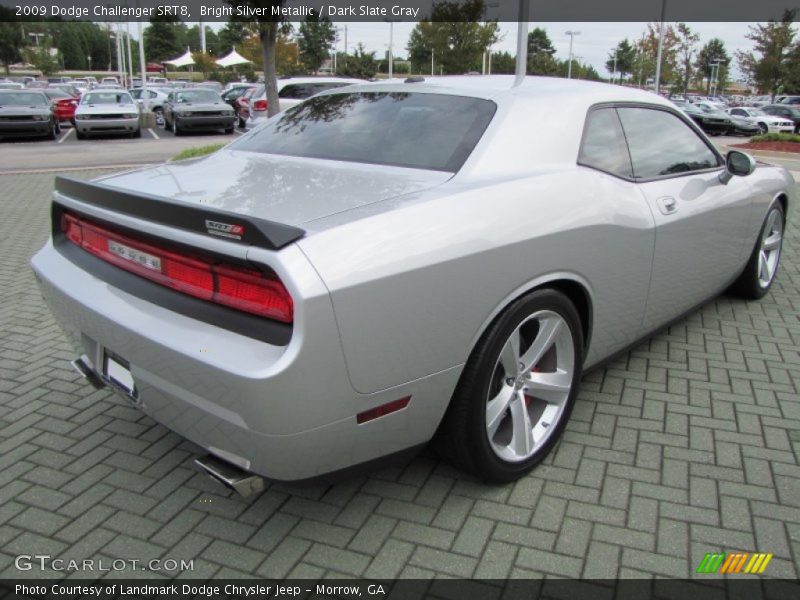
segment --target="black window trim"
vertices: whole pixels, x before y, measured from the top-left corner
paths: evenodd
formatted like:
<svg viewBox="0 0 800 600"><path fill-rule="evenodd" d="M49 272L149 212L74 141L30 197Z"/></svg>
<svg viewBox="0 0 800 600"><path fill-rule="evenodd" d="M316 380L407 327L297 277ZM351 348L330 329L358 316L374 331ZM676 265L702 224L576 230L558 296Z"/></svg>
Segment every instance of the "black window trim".
<svg viewBox="0 0 800 600"><path fill-rule="evenodd" d="M711 151L717 159L718 163L716 167L663 175L647 178L628 177L601 169L593 165L585 164L578 158L576 164L583 166L632 183L646 183L719 171L725 168L725 160L718 150L707 139L705 135L696 123L676 109L663 105L632 101L613 101L592 104L587 111L577 156L580 156L580 151L584 144L589 116L593 111L608 108L618 109L623 108L638 108L658 110L672 114L689 126L698 137ZM620 123L629 159L633 168L632 158L626 134L618 113L617 117Z"/></svg>

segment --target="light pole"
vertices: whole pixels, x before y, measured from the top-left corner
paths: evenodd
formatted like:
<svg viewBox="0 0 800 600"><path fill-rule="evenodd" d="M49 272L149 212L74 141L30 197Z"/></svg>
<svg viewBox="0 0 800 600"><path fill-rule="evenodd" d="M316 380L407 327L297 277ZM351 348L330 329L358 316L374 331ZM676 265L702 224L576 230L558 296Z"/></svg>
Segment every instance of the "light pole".
<svg viewBox="0 0 800 600"><path fill-rule="evenodd" d="M717 89L719 74L719 69L722 62L721 60L717 60L716 62L710 63L712 68L711 77L711 81L709 86L711 90L713 96L717 96Z"/></svg>
<svg viewBox="0 0 800 600"><path fill-rule="evenodd" d="M92 69L92 59L91 55L87 55L88 67L91 72Z"/></svg>
<svg viewBox="0 0 800 600"><path fill-rule="evenodd" d="M388 78L391 79L393 78L393 21L389 19L390 31L390 36L388 50Z"/></svg>
<svg viewBox="0 0 800 600"><path fill-rule="evenodd" d="M570 36L569 53L568 78L571 79L572 68L573 52L573 46L574 36L580 35L581 31L574 31L570 30L565 32L565 34Z"/></svg>
<svg viewBox="0 0 800 600"><path fill-rule="evenodd" d="M660 88L661 66L662 59L665 27L664 27L666 0L662 0L661 9L661 14L659 30L659 39L656 62L656 70L654 86L654 90L656 94L659 94Z"/></svg>
<svg viewBox="0 0 800 600"><path fill-rule="evenodd" d="M525 79L527 68L528 47L529 11L530 6L528 0L519 0L517 44L517 50L514 85L517 86L521 85Z"/></svg>
<svg viewBox="0 0 800 600"><path fill-rule="evenodd" d="M618 50L616 50L614 56L613 66L612 79L612 83L614 83L616 79L617 70Z"/></svg>

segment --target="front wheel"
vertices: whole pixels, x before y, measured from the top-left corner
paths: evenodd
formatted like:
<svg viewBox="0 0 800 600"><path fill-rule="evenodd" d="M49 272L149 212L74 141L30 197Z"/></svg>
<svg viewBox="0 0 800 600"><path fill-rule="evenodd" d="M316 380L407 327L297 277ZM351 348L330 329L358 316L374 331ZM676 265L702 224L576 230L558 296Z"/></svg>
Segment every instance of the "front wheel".
<svg viewBox="0 0 800 600"><path fill-rule="evenodd" d="M171 125L172 125L172 131L174 136L178 136L182 133L178 126L177 119L173 117Z"/></svg>
<svg viewBox="0 0 800 600"><path fill-rule="evenodd" d="M517 300L496 319L484 334L468 361L437 435L436 443L442 455L453 463L483 479L498 482L513 481L526 474L550 452L565 427L577 394L583 359L583 339L580 318L572 302L563 293L543 288Z"/></svg>
<svg viewBox="0 0 800 600"><path fill-rule="evenodd" d="M783 205L777 200L768 211L758 239L744 270L728 291L739 296L749 299L758 299L764 296L770 289L775 277L780 259L784 229L785 217Z"/></svg>
<svg viewBox="0 0 800 600"><path fill-rule="evenodd" d="M768 126L764 123L759 123L758 125L760 132L762 135L768 133Z"/></svg>

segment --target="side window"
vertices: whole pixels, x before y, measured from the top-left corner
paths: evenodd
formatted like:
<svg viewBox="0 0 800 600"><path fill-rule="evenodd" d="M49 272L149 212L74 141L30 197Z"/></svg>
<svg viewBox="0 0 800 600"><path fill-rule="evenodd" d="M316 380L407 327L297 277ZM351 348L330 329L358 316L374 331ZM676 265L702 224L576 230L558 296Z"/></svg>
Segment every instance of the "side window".
<svg viewBox="0 0 800 600"><path fill-rule="evenodd" d="M293 99L306 98L308 94L304 94L304 90L305 86L297 84L292 85L288 85L281 89L279 93L279 98L289 98Z"/></svg>
<svg viewBox="0 0 800 600"><path fill-rule="evenodd" d="M735 115L736 116L747 116L747 113L744 111L740 109L736 109L731 110L731 114Z"/></svg>
<svg viewBox="0 0 800 600"><path fill-rule="evenodd" d="M718 157L690 126L674 114L664 110L633 107L619 107L618 112L628 144L635 179L645 179L718 167L720 163Z"/></svg>
<svg viewBox="0 0 800 600"><path fill-rule="evenodd" d="M579 164L593 168L616 175L629 178L633 176L631 164L626 143L616 110L612 108L601 108L590 111L587 117L581 147L578 158Z"/></svg>

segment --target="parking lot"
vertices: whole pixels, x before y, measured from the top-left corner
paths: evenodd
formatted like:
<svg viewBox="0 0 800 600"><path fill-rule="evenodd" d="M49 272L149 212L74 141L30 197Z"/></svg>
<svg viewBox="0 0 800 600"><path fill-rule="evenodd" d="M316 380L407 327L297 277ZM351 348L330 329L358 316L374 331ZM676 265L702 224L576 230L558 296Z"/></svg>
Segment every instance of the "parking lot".
<svg viewBox="0 0 800 600"><path fill-rule="evenodd" d="M43 576L39 570L18 571L13 564L18 555L46 554L65 559L193 559L193 569L178 573L183 577L460 577L489 578L558 576L591 578L698 577L713 581L718 575L694 575L706 552L733 551L774 553L764 577L795 578L800 574L800 247L796 218L789 223L779 277L767 298L753 303L722 296L607 366L585 376L573 416L558 447L531 475L511 485L484 485L425 453L407 465L328 485L304 487L274 484L256 498L243 500L195 471L191 463L200 451L106 391L93 391L67 364L75 356L39 296L28 262L47 237L49 196L55 171L83 167L70 175L87 178L111 172L86 166L130 165L160 162L183 148L233 139L222 134L178 137L159 129L138 139L78 141L67 132L57 141L0 143L0 208L4 217L0 223L0 445L0 577ZM159 576L159 572L125 571L124 576Z"/></svg>
<svg viewBox="0 0 800 600"><path fill-rule="evenodd" d="M119 136L98 136L78 141L72 126L63 126L57 141L31 138L0 140L0 173L29 172L40 170L142 165L159 163L167 160L185 148L217 143L228 143L243 133L239 128L231 136L220 132L186 132L177 138L170 130L159 127L142 129L142 137L133 139Z"/></svg>

